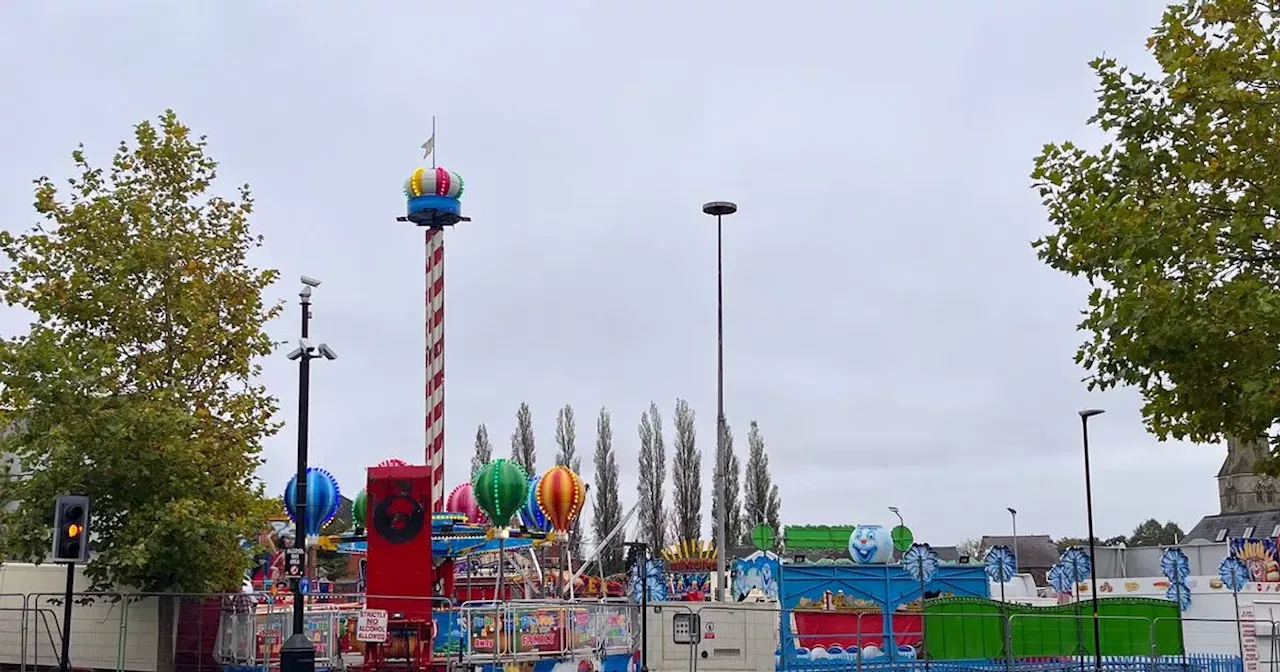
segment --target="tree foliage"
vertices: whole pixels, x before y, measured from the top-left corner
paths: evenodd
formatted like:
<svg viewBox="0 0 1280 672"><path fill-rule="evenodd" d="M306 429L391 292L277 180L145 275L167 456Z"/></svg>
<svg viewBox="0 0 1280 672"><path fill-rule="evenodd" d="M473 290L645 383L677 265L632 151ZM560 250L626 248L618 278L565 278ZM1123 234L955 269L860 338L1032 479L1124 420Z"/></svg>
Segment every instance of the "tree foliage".
<svg viewBox="0 0 1280 672"><path fill-rule="evenodd" d="M1125 542L1130 546L1163 546L1177 544L1185 535L1181 528L1173 521L1162 524L1157 520L1152 518L1138 525Z"/></svg>
<svg viewBox="0 0 1280 672"><path fill-rule="evenodd" d="M956 551L961 557L966 556L977 562L981 562L986 551L986 547L981 537L976 537L963 540L956 545Z"/></svg>
<svg viewBox="0 0 1280 672"><path fill-rule="evenodd" d="M597 437L594 458L595 472L593 532L597 544L601 543L621 521L623 514L619 489L619 470L615 451L612 442L611 418L608 410L602 407L597 418ZM623 538L620 533L601 552L600 559L607 575L623 570Z"/></svg>
<svg viewBox="0 0 1280 672"><path fill-rule="evenodd" d="M556 465L566 466L581 476L581 460L576 451L576 423L571 405L567 404L557 412L556 437L557 446ZM581 527L582 517L580 516L573 521L570 532L569 543L571 552L575 558L581 558Z"/></svg>
<svg viewBox="0 0 1280 672"><path fill-rule="evenodd" d="M702 455L696 444L696 414L685 399L677 399L674 412L674 425L675 431L672 473L673 497L672 515L673 525L677 540L696 540L702 538L702 493L700 472Z"/></svg>
<svg viewBox="0 0 1280 672"><path fill-rule="evenodd" d="M746 525L750 528L760 524L767 524L774 530L775 538L781 534L780 509L780 496L778 488L772 481L764 440L757 421L752 420L748 436L749 455L746 468L744 513Z"/></svg>
<svg viewBox="0 0 1280 672"><path fill-rule="evenodd" d="M536 448L530 407L526 402L522 402L516 413L516 427L511 437L511 459L522 466L529 475L535 474L536 464Z"/></svg>
<svg viewBox="0 0 1280 672"><path fill-rule="evenodd" d="M1160 67L1159 75L1136 74L1112 59L1100 58L1090 63L1099 80L1098 109L1089 122L1110 135L1111 142L1092 152L1068 142L1047 145L1036 161L1032 176L1054 229L1033 244L1039 257L1052 268L1086 279L1093 287L1080 329L1088 334L1075 359L1087 369L1089 388L1131 385L1142 391L1145 424L1158 437L1210 442L1229 434L1246 437L1270 436L1280 414L1280 229L1276 223L1280 199L1280 143L1275 142L1280 120L1280 29L1273 4L1238 0L1191 0L1169 7L1147 44ZM1274 459L1266 470L1277 472Z"/></svg>
<svg viewBox="0 0 1280 672"><path fill-rule="evenodd" d="M2 498L19 506L3 518L4 544L10 557L39 562L47 556L54 497L66 493L82 493L92 497L92 561L85 570L97 589L121 584L147 591L204 592L239 588L250 559L239 544L262 530L267 513L256 474L263 439L275 433L275 401L256 381L259 360L274 350L263 327L281 308L264 305L261 294L278 274L250 266L247 257L262 242L248 227L253 204L247 185L231 200L212 194L217 164L205 154L205 138L195 138L170 110L155 123L137 124L132 143L121 142L109 168L93 167L82 148L71 154L78 173L62 190L47 176L35 181L35 208L44 221L25 234L0 233L0 251L8 262L0 274L0 294L8 305L24 308L36 317L27 333L0 340L0 413L12 424L0 450L17 453L27 478L3 482Z"/></svg>
<svg viewBox="0 0 1280 672"><path fill-rule="evenodd" d="M639 539L647 543L654 552L667 546L667 520L664 493L664 484L666 475L665 452L661 418L657 405L651 402L650 409L642 414L638 430L640 442L637 487L639 506Z"/></svg>
<svg viewBox="0 0 1280 672"><path fill-rule="evenodd" d="M472 479L483 466L492 460L493 447L489 437L486 425L482 422L478 427L475 437L473 458L471 460L471 468L470 475Z"/></svg>
<svg viewBox="0 0 1280 672"><path fill-rule="evenodd" d="M725 486L726 498L729 503L726 519L726 538L729 544L750 544L750 530L745 528L741 500L741 463L734 449L732 430L726 420L725 431L725 453L728 466ZM721 476L720 465L717 464L713 472L711 500L711 517L713 526L717 524L719 513L719 491L718 486Z"/></svg>

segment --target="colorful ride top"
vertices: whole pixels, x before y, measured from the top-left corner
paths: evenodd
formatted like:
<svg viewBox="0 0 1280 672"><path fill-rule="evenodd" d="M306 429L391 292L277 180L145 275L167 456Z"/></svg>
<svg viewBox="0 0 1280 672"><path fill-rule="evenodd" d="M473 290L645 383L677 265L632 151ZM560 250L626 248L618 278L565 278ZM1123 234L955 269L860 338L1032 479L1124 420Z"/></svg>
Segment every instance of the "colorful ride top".
<svg viewBox="0 0 1280 672"><path fill-rule="evenodd" d="M407 215L403 219L416 225L437 229L471 220L462 216L460 200L464 190L464 181L459 175L442 168L426 168L420 167L415 170L405 182L404 193L407 200Z"/></svg>

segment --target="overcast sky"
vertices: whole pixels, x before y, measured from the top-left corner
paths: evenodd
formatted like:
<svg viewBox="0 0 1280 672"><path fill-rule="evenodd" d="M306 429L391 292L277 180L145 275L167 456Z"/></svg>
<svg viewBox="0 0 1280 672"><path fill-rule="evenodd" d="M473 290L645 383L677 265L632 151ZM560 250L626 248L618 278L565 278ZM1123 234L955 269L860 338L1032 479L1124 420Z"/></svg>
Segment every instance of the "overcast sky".
<svg viewBox="0 0 1280 672"><path fill-rule="evenodd" d="M422 461L423 257L421 234L400 223L402 182L418 164L433 114L439 116L439 160L466 178L465 212L475 220L447 234L447 486L464 478L477 424L487 423L498 453L506 455L518 403L532 406L542 467L553 462L555 409L568 402L578 410L580 451L593 449L596 410L612 410L626 503L634 502L637 420L652 398L669 418L677 396L697 410L708 517L715 414L715 236L701 202L728 198L741 206L725 230L726 407L741 453L752 418L764 429L787 523L889 523L896 504L921 539L938 544L1009 530L1008 505L1019 509L1019 532L1083 536L1085 522L1078 408L1107 408L1092 425L1098 535L1125 533L1151 515L1190 526L1217 508L1214 474L1222 448L1158 442L1144 432L1134 392L1088 393L1072 360L1086 287L1039 264L1028 244L1048 228L1027 176L1040 145L1055 140L1100 141L1084 122L1095 107L1088 60L1104 52L1144 70L1153 65L1142 46L1163 5L1156 1L882 3L725 1L620 3L575 1L531 3L278 3L260 2L4 3L0 10L0 224L15 231L32 225L30 178L71 175L68 152L80 141L100 164L136 122L170 107L210 141L226 190L247 180L257 192L256 228L268 241L256 260L284 274L271 296L291 301L273 336L294 338L298 274L318 277L313 333L341 355L315 366L310 454L352 493L361 488L362 468L387 457ZM279 353L264 374L289 423L269 445L262 477L279 493L293 468L296 367ZM0 311L5 335L25 328L24 317Z"/></svg>

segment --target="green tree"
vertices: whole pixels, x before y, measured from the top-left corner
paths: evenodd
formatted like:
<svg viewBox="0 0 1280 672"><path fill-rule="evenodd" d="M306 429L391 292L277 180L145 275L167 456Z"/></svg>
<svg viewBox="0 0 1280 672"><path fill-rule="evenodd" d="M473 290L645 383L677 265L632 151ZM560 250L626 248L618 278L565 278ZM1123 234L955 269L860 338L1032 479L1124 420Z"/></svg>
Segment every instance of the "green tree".
<svg viewBox="0 0 1280 672"><path fill-rule="evenodd" d="M741 497L741 480L742 470L741 463L734 450L733 435L731 428L726 421L725 432L725 452L727 456L726 462L728 466L726 484L726 497L729 503L726 520L726 539L730 545L738 544L751 545L750 529L746 529L744 524ZM713 472L711 495L711 520L713 526L718 524L719 508L719 495L720 465L717 464Z"/></svg>
<svg viewBox="0 0 1280 672"><path fill-rule="evenodd" d="M649 409L641 417L638 429L639 438L637 492L639 507L637 514L639 521L637 540L646 542L655 554L666 547L668 538L668 512L664 500L664 484L666 477L665 446L662 431L662 420L656 403L651 402Z"/></svg>
<svg viewBox="0 0 1280 672"><path fill-rule="evenodd" d="M471 466L470 477L473 478L483 466L492 460L492 456L493 448L489 438L486 425L482 423L478 426L475 438L473 456L471 462Z"/></svg>
<svg viewBox="0 0 1280 672"><path fill-rule="evenodd" d="M92 497L92 559L85 571L96 589L127 586L150 592L207 592L239 588L250 560L239 541L256 537L268 514L256 474L263 439L277 432L275 400L256 382L260 359L274 350L263 326L281 307L264 305L261 294L278 274L250 266L247 257L262 241L248 227L253 204L247 185L232 200L211 194L217 164L205 154L205 138L195 138L170 110L155 124L145 121L135 126L133 143L121 142L109 168L93 167L80 148L71 154L79 173L61 192L47 176L35 181L35 208L45 221L25 234L0 233L0 251L8 262L0 273L0 295L8 305L21 307L36 316L28 333L0 340L0 413L13 421L0 447L19 456L26 478L0 483L2 499L18 504L3 520L4 545L9 556L40 563L47 556L53 499L72 491ZM174 599L161 599L158 668L172 668Z"/></svg>
<svg viewBox="0 0 1280 672"><path fill-rule="evenodd" d="M696 414L685 399L676 399L674 415L674 450L672 474L673 498L671 511L672 525L677 541L702 539L702 494L700 472L702 454L696 443Z"/></svg>
<svg viewBox="0 0 1280 672"><path fill-rule="evenodd" d="M1131 546L1160 546L1177 544L1185 535L1179 526L1171 520L1163 525L1153 518L1138 525L1127 540L1127 544Z"/></svg>
<svg viewBox="0 0 1280 672"><path fill-rule="evenodd" d="M556 464L560 466L566 466L581 477L581 471L582 461L576 450L576 423L573 410L571 405L567 404L557 412L556 437L557 449ZM569 548L573 558L581 560L582 556L581 530L582 516L580 515L572 522L569 539Z"/></svg>
<svg viewBox="0 0 1280 672"><path fill-rule="evenodd" d="M1280 27L1274 4L1236 0L1192 0L1170 6L1147 43L1161 69L1158 75L1138 74L1105 57L1090 63L1098 78L1098 109L1089 122L1109 134L1111 142L1092 152L1068 142L1047 145L1036 161L1032 176L1054 229L1033 244L1039 257L1052 268L1086 279L1093 287L1080 329L1088 334L1075 359L1087 369L1089 388L1131 385L1142 391L1144 421L1155 436L1211 443L1228 433L1244 437L1266 437L1280 419L1280 362L1275 347L1280 340L1280 236L1276 224L1280 209L1280 143L1275 142L1280 116ZM1265 469L1277 472L1274 459Z"/></svg>
<svg viewBox="0 0 1280 672"><path fill-rule="evenodd" d="M610 533L621 523L623 515L619 489L619 470L612 440L611 417L607 409L601 407L597 422L597 440L594 456L595 474L593 530L596 544L601 544ZM600 553L600 560L606 575L622 571L623 550L621 533L612 539Z"/></svg>
<svg viewBox="0 0 1280 672"><path fill-rule="evenodd" d="M522 402L517 411L516 418L516 428L511 437L511 459L522 466L529 475L534 475L537 461L536 456L536 448L530 407L526 402Z"/></svg>
<svg viewBox="0 0 1280 672"><path fill-rule="evenodd" d="M773 483L763 436L757 421L752 420L748 435L748 461L746 466L744 514L748 532L758 524L768 524L773 530L776 538L781 537L780 506L780 495L777 485Z"/></svg>

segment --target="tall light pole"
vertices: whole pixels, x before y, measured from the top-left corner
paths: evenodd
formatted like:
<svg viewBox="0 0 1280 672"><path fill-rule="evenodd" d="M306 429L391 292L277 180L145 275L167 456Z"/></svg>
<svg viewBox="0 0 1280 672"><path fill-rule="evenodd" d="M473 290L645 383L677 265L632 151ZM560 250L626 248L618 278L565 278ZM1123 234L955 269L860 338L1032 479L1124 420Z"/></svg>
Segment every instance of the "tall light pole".
<svg viewBox="0 0 1280 672"><path fill-rule="evenodd" d="M903 517L900 512L898 508L894 506L889 506L888 509L891 512L897 517L899 521L899 525L905 527L905 523Z"/></svg>
<svg viewBox="0 0 1280 672"><path fill-rule="evenodd" d="M1007 507L1007 511L1010 513L1012 521L1013 545L1013 551L1015 563L1015 571L1017 571L1018 564L1018 548L1019 542L1017 530L1016 516L1018 512L1014 507Z"/></svg>
<svg viewBox="0 0 1280 672"><path fill-rule="evenodd" d="M723 288L722 217L736 213L738 205L725 201L712 201L703 204L703 213L716 218L717 234L717 396L716 472L719 477L716 487L720 505L717 514L717 538L716 547L717 577L716 600L727 603L727 568L726 564L727 522L726 482L728 466L726 456L726 423L724 409L724 359L723 336Z"/></svg>
<svg viewBox="0 0 1280 672"><path fill-rule="evenodd" d="M312 641L305 633L305 612L303 584L305 577L307 501L310 361L315 358L336 359L336 353L325 344L313 344L309 338L309 321L312 289L320 285L320 281L304 275L300 279L304 286L300 292L301 318L301 333L298 347L288 354L288 359L299 361L299 400L297 430L297 469L295 485L295 548L299 551L290 564L298 567L292 583L293 606L292 633L281 647L281 672L313 672L315 668L315 651ZM298 541L304 543L303 547L296 546Z"/></svg>
<svg viewBox="0 0 1280 672"><path fill-rule="evenodd" d="M1082 434L1085 476L1088 542L1091 570L1092 615L1093 619L1095 668L1097 672L1102 672L1102 656L1100 648L1100 628L1098 608L1098 591L1096 559L1096 544L1094 526L1091 487L1091 475L1089 455L1088 424L1088 419L1106 411L1098 409L1086 409L1078 412L1082 422Z"/></svg>

